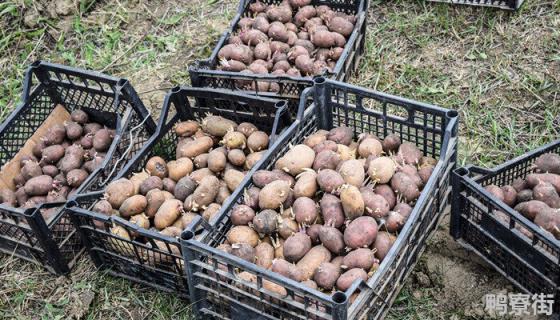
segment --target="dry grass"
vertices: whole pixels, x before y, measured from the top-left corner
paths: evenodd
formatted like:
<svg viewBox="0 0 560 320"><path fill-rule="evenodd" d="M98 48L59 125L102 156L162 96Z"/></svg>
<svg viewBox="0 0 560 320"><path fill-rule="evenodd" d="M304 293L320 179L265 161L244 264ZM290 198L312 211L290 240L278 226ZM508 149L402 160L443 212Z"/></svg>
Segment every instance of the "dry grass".
<svg viewBox="0 0 560 320"><path fill-rule="evenodd" d="M433 4L418 0L371 1L366 56L352 83L459 110L461 117L460 162L492 166L557 138L560 121L560 1L528 1L521 11L514 14L496 10ZM0 87L0 118L4 118L17 103L21 90L21 81L25 67L38 58L102 71L129 78L148 106L155 110L160 107L163 95L170 87L188 82L187 66L195 59L208 56L221 32L235 13L237 0L215 1L110 0L50 1L11 0L0 3L0 71L3 76ZM75 318L100 319L114 318L133 319L181 319L190 317L188 304L171 296L134 285L127 281L95 272L85 256L69 278L55 278L38 267L1 255L0 260L0 318L38 319ZM436 240L415 272L428 272L431 283L426 287L414 275L402 292L390 314L391 319L476 319L480 315L465 312L469 306L441 302L445 274L425 267L425 262L436 255L471 266L467 272L490 279L495 290L509 289L496 273L448 253L449 249ZM48 15L48 8L40 3L71 3L70 15ZM30 14L44 8L31 25ZM444 227L439 236L449 243ZM468 297L469 303L481 297Z"/></svg>

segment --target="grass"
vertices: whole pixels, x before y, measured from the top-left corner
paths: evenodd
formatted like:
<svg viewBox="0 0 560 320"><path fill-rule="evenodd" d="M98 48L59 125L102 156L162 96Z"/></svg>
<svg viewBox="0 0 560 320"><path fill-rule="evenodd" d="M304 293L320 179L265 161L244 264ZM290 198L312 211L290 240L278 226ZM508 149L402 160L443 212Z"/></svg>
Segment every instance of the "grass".
<svg viewBox="0 0 560 320"><path fill-rule="evenodd" d="M557 138L560 122L560 0L528 1L518 13L487 9L429 3L418 0L397 0L393 1L371 1L365 55L352 83L458 110L461 116L460 141L460 164L470 163L490 167ZM0 3L0 117L4 119L19 101L25 68L34 60L41 59L101 71L130 79L146 104L157 113L165 91L176 85L188 83L187 67L194 59L207 57L221 32L235 13L237 1L200 0L196 1L91 0L69 1L77 4L70 15L50 15L40 2L25 0L9 0ZM90 319L120 318L185 319L190 318L189 305L170 295L136 286L125 280L94 272L92 265L85 256L69 278L55 278L36 266L2 255L0 259L0 318L35 319L79 318ZM424 289L411 277L388 315L390 319L472 319L461 310L436 302L441 296L441 287L435 285ZM430 259L429 251L422 260Z"/></svg>

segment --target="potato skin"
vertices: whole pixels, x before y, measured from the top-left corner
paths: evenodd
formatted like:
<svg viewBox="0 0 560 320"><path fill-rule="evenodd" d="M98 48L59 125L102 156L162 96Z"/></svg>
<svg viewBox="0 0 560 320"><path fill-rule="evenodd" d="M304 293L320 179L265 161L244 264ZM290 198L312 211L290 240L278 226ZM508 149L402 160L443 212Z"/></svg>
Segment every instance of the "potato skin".
<svg viewBox="0 0 560 320"><path fill-rule="evenodd" d="M154 218L154 225L156 229L161 230L165 229L165 228L170 226L180 217L183 212L183 206L182 202L176 199L169 199L164 201L162 205L158 209Z"/></svg>
<svg viewBox="0 0 560 320"><path fill-rule="evenodd" d="M300 197L295 200L293 204L292 208L295 218L295 220L299 223L307 225L315 223L319 215L317 205L313 199L305 197Z"/></svg>
<svg viewBox="0 0 560 320"><path fill-rule="evenodd" d="M123 202L119 209L121 216L128 218L135 215L142 213L145 209L147 205L147 201L145 196L139 195L134 195Z"/></svg>
<svg viewBox="0 0 560 320"><path fill-rule="evenodd" d="M344 224L345 218L343 209L342 204L340 200L337 196L325 193L322 198L320 202L320 206L322 215L325 223L333 226L336 228L340 228Z"/></svg>
<svg viewBox="0 0 560 320"><path fill-rule="evenodd" d="M303 277L302 281L310 279L314 274L317 268L324 262L329 262L331 259L331 255L330 251L323 246L319 245L311 248L305 255L295 266L303 273Z"/></svg>
<svg viewBox="0 0 560 320"><path fill-rule="evenodd" d="M289 185L286 181L278 180L270 183L265 186L260 190L258 198L259 207L262 209L278 209L285 202L289 195L290 189Z"/></svg>
<svg viewBox="0 0 560 320"><path fill-rule="evenodd" d="M375 262L375 255L374 251L367 248L358 248L348 253L343 259L343 264L347 269L360 268L366 270L364 271L369 271Z"/></svg>
<svg viewBox="0 0 560 320"><path fill-rule="evenodd" d="M235 226L228 232L226 236L228 241L230 244L241 243L247 243L253 247L257 246L259 241L259 237L257 233L251 228L247 226Z"/></svg>
<svg viewBox="0 0 560 320"><path fill-rule="evenodd" d="M24 189L27 195L31 197L34 196L42 196L47 195L50 191L54 189L53 180L51 176L45 175L38 175L40 176L33 177L26 182L24 186Z"/></svg>
<svg viewBox="0 0 560 320"><path fill-rule="evenodd" d="M315 273L313 279L317 285L323 289L328 290L332 290L341 273L340 266L328 262L324 262L320 264Z"/></svg>
<svg viewBox="0 0 560 320"><path fill-rule="evenodd" d="M306 234L302 232L298 232L289 237L284 243L283 250L283 254L285 259L290 262L297 262L302 259L311 248L311 241L310 237Z"/></svg>
<svg viewBox="0 0 560 320"><path fill-rule="evenodd" d="M360 268L356 268L348 270L341 275L340 276L336 282L336 286L338 290L343 291L345 291L350 288L350 287L355 280L360 279L364 281L367 281L368 277L366 271Z"/></svg>
<svg viewBox="0 0 560 320"><path fill-rule="evenodd" d="M347 219L352 220L363 215L365 208L365 204L361 193L358 188L352 185L345 185L341 187L340 197L344 213Z"/></svg>

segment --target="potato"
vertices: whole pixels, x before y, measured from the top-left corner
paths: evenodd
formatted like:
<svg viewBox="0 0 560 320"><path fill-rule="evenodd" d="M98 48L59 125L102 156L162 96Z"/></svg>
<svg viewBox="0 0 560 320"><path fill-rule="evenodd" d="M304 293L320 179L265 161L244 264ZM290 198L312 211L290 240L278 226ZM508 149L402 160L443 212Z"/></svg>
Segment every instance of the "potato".
<svg viewBox="0 0 560 320"><path fill-rule="evenodd" d="M202 179L198 186L194 191L192 195L193 207L193 211L198 211L199 208L205 207L212 203L216 197L220 184L218 179L214 176L207 176Z"/></svg>
<svg viewBox="0 0 560 320"><path fill-rule="evenodd" d="M412 143L408 142L403 142L399 147L397 155L397 161L402 164L417 165L423 157L422 153L417 146Z"/></svg>
<svg viewBox="0 0 560 320"><path fill-rule="evenodd" d="M236 131L231 131L225 134L222 140L223 141L220 141L223 145L229 149L243 149L246 147L247 139L243 133Z"/></svg>
<svg viewBox="0 0 560 320"><path fill-rule="evenodd" d="M228 188L233 193L242 182L245 176L245 174L244 173L234 169L226 169L223 178Z"/></svg>
<svg viewBox="0 0 560 320"><path fill-rule="evenodd" d="M256 256L256 252L255 248L250 245L246 243L235 243L231 245L231 254L249 262L254 263L255 261Z"/></svg>
<svg viewBox="0 0 560 320"><path fill-rule="evenodd" d="M384 198L388 203L390 208L393 208L396 204L396 196L394 192L389 185L383 184L379 185L378 185L374 188L374 192L379 195L383 196Z"/></svg>
<svg viewBox="0 0 560 320"><path fill-rule="evenodd" d="M393 210L402 216L404 220L405 223L413 210L413 208L409 205L407 203L401 202L402 203L398 203L393 209Z"/></svg>
<svg viewBox="0 0 560 320"><path fill-rule="evenodd" d="M265 153L264 151L260 151L262 152L257 152L251 153L248 155L247 155L244 168L247 170L249 170L253 168L257 163L257 162L261 160Z"/></svg>
<svg viewBox="0 0 560 320"><path fill-rule="evenodd" d="M241 204L237 204L232 210L230 218L233 225L248 225L251 221L252 223L254 216L255 218L255 213L253 209L250 207L246 205Z"/></svg>
<svg viewBox="0 0 560 320"><path fill-rule="evenodd" d="M306 277L302 270L300 270L293 264L283 259L273 259L271 270L274 272L289 278L295 281L301 281L306 280Z"/></svg>
<svg viewBox="0 0 560 320"><path fill-rule="evenodd" d="M391 186L394 191L398 194L402 196L405 201L410 202L414 201L420 196L420 192L417 185L415 183L408 175L402 172L396 172L391 180Z"/></svg>
<svg viewBox="0 0 560 320"><path fill-rule="evenodd" d="M143 214L138 214L131 217L130 217L129 221L135 224L141 228L145 229L149 229L150 227L150 223L149 219L146 215L142 213ZM135 237L138 235L134 234L132 235Z"/></svg>
<svg viewBox="0 0 560 320"><path fill-rule="evenodd" d="M5 205L15 207L18 202L18 200L15 192L9 189L1 189L0 192L0 204L4 204ZM28 200L25 194L25 200L22 196L22 199L23 203Z"/></svg>
<svg viewBox="0 0 560 320"><path fill-rule="evenodd" d="M331 225L336 228L340 228L344 224L345 218L343 208L340 199L336 196L326 193L325 193L320 201L320 205L321 211L325 224Z"/></svg>
<svg viewBox="0 0 560 320"><path fill-rule="evenodd" d="M315 157L315 153L312 149L302 143L293 147L276 162L275 168L282 170L292 175L292 176L296 176L304 171L304 169L312 167Z"/></svg>
<svg viewBox="0 0 560 320"><path fill-rule="evenodd" d="M66 136L66 131L65 127L61 124L57 124L47 130L44 137L42 139L46 144L47 146L61 144L64 140Z"/></svg>
<svg viewBox="0 0 560 320"><path fill-rule="evenodd" d="M193 162L195 167L198 168L207 168L208 165L209 153L204 153L194 157Z"/></svg>
<svg viewBox="0 0 560 320"><path fill-rule="evenodd" d="M307 253L295 266L303 273L303 277L302 281L310 279L314 274L319 266L324 262L329 262L331 259L331 255L330 251L323 246L319 245L311 248Z"/></svg>
<svg viewBox="0 0 560 320"><path fill-rule="evenodd" d="M50 164L55 164L63 157L65 153L65 148L60 145L52 145L47 147L42 150L41 163Z"/></svg>
<svg viewBox="0 0 560 320"><path fill-rule="evenodd" d="M367 281L368 277L367 272L360 268L354 268L345 272L341 275L340 276L336 282L336 285L337 289L341 291L345 291L349 289L350 287L354 282L355 281L360 279L365 282Z"/></svg>
<svg viewBox="0 0 560 320"><path fill-rule="evenodd" d="M344 161L354 159L356 158L356 149L353 149L348 146L342 144L338 144L337 147L337 152L339 155L342 161Z"/></svg>
<svg viewBox="0 0 560 320"><path fill-rule="evenodd" d="M370 216L374 218L379 219L386 217L391 209L389 204L386 199L382 196L375 193L371 187L361 187L360 190L365 207L365 213Z"/></svg>
<svg viewBox="0 0 560 320"><path fill-rule="evenodd" d="M348 253L343 259L342 263L344 268L346 269L361 268L368 272L371 268L376 261L375 254L375 250L371 250L368 248L358 248Z"/></svg>
<svg viewBox="0 0 560 320"><path fill-rule="evenodd" d="M183 211L183 205L181 201L176 199L166 199L161 205L158 209L155 215L154 220L154 225L156 229L161 230L171 225L182 215Z"/></svg>
<svg viewBox="0 0 560 320"><path fill-rule="evenodd" d="M306 137L303 143L309 147L313 149L316 146L326 141L328 133L328 131L324 130L320 130ZM319 151L315 150L317 154L318 152Z"/></svg>
<svg viewBox="0 0 560 320"><path fill-rule="evenodd" d="M317 285L323 289L328 290L332 290L337 280L340 276L341 271L339 266L328 262L324 262L320 264L315 273L313 279Z"/></svg>
<svg viewBox="0 0 560 320"><path fill-rule="evenodd" d="M196 188L197 184L196 183L191 177L187 176L185 176L178 181L175 186L173 194L174 194L174 197L181 201L185 201L186 197L192 194Z"/></svg>
<svg viewBox="0 0 560 320"><path fill-rule="evenodd" d="M374 244L375 252L375 257L381 261L385 258L391 247L396 240L395 236L387 232L382 231L377 234L377 236Z"/></svg>
<svg viewBox="0 0 560 320"><path fill-rule="evenodd" d="M515 205L517 196L517 191L511 186L504 186L501 188L503 193L504 199L504 204L505 202L508 206L512 207Z"/></svg>
<svg viewBox="0 0 560 320"><path fill-rule="evenodd" d="M262 209L278 209L286 200L289 195L290 187L288 183L279 179L268 184L260 190L258 198L259 207Z"/></svg>
<svg viewBox="0 0 560 320"><path fill-rule="evenodd" d="M313 166L313 170L317 171L325 169L331 169L335 170L341 161L340 157L337 153L330 150L325 150L317 154L314 161Z"/></svg>
<svg viewBox="0 0 560 320"><path fill-rule="evenodd" d="M48 194L54 187L53 182L53 178L47 175L40 175L31 178L25 183L24 188L25 191L28 196L44 196Z"/></svg>
<svg viewBox="0 0 560 320"><path fill-rule="evenodd" d="M323 48L330 48L335 46L336 45L334 35L335 34L327 30L321 29L311 33L311 40L316 47Z"/></svg>
<svg viewBox="0 0 560 320"><path fill-rule="evenodd" d="M267 269L271 268L274 258L274 249L271 244L270 244L263 242L261 243L255 247L255 263L260 266L266 269Z"/></svg>
<svg viewBox="0 0 560 320"><path fill-rule="evenodd" d="M26 181L34 177L38 176L43 175L43 172L41 167L37 162L33 161L26 161L20 172L24 180Z"/></svg>
<svg viewBox="0 0 560 320"><path fill-rule="evenodd" d="M267 134L265 132L261 131L256 131L251 134L247 139L247 146L252 154L252 152L254 152L263 151L261 150L267 149L269 142L269 138Z"/></svg>
<svg viewBox="0 0 560 320"><path fill-rule="evenodd" d="M71 120L75 122L80 124L84 124L88 122L89 120L88 114L82 110L76 109L71 112Z"/></svg>
<svg viewBox="0 0 560 320"><path fill-rule="evenodd" d="M243 151L239 149L232 149L234 150L230 150L227 154L227 160L232 164L236 166L240 167L244 165L246 160L246 157Z"/></svg>
<svg viewBox="0 0 560 320"><path fill-rule="evenodd" d="M210 170L216 173L218 173L224 170L226 166L227 158L226 160L226 155L222 152L218 150L214 150L209 153L207 165Z"/></svg>
<svg viewBox="0 0 560 320"><path fill-rule="evenodd" d="M339 33L345 37L349 37L354 29L354 25L346 19L342 17L334 17L329 21L328 26L330 31Z"/></svg>
<svg viewBox="0 0 560 320"><path fill-rule="evenodd" d="M423 186L423 182L421 178L418 173L418 171L416 167L411 165L402 165L398 167L397 171L400 172L407 174L418 187L418 188L422 188Z"/></svg>
<svg viewBox="0 0 560 320"><path fill-rule="evenodd" d="M92 208L92 211L103 214L107 216L108 216L112 215L113 211L113 208L110 203L106 200L102 199L102 200L96 202Z"/></svg>
<svg viewBox="0 0 560 320"><path fill-rule="evenodd" d="M310 198L304 197L298 197L294 202L292 208L294 215L295 215L295 219L298 223L308 225L315 223L318 218L319 214L318 207L314 200Z"/></svg>
<svg viewBox="0 0 560 320"><path fill-rule="evenodd" d="M393 211L391 211L387 217L385 221L385 227L388 231L393 233L398 231L404 226L405 222L405 218L398 213Z"/></svg>
<svg viewBox="0 0 560 320"><path fill-rule="evenodd" d="M292 10L290 6L281 4L281 5L276 6L272 5L267 8L266 12L267 16L270 21L278 21L284 23L289 22L292 18Z"/></svg>
<svg viewBox="0 0 560 320"><path fill-rule="evenodd" d="M334 254L338 254L342 253L345 247L344 238L343 234L337 228L326 225L320 228L319 233L319 238L324 247L330 250Z"/></svg>
<svg viewBox="0 0 560 320"><path fill-rule="evenodd" d="M71 187L76 188L80 186L87 178L89 175L87 171L82 169L73 169L67 173L66 180L67 178L67 184Z"/></svg>
<svg viewBox="0 0 560 320"><path fill-rule="evenodd" d="M244 204L252 208L253 209L257 209L259 208L258 204L259 200L259 196L261 189L257 187L253 186L248 189L244 190L244 199L243 197Z"/></svg>
<svg viewBox="0 0 560 320"><path fill-rule="evenodd" d="M280 236L284 239L286 239L298 231L298 224L294 219L288 218L279 218L280 221L278 225L278 229L277 231Z"/></svg>
<svg viewBox="0 0 560 320"><path fill-rule="evenodd" d="M83 162L83 155L81 155L76 153L72 153L66 155L59 161L57 167L58 165L59 170L66 174L72 170L77 169L78 169L82 166Z"/></svg>
<svg viewBox="0 0 560 320"><path fill-rule="evenodd" d="M211 203L211 204L207 206L207 208L203 211L202 216L204 220L210 222L219 212L221 208L221 205L216 203Z"/></svg>
<svg viewBox="0 0 560 320"><path fill-rule="evenodd" d="M175 124L174 129L175 132L178 137L190 137L196 133L200 128L200 126L197 121L191 120L187 120L189 121L182 121Z"/></svg>
<svg viewBox="0 0 560 320"><path fill-rule="evenodd" d="M66 121L65 120L64 125L66 131L66 135L68 139L73 141L82 137L83 129L81 125L73 121Z"/></svg>
<svg viewBox="0 0 560 320"><path fill-rule="evenodd" d="M423 185L427 184L432 173L433 173L434 167L430 165L424 165L418 169L418 174L420 177Z"/></svg>
<svg viewBox="0 0 560 320"><path fill-rule="evenodd" d="M114 137L113 131L106 128L103 128L95 133L93 139L93 147L96 151L100 152L104 152L108 150L111 145L112 141Z"/></svg>
<svg viewBox="0 0 560 320"><path fill-rule="evenodd" d="M325 169L318 172L317 177L317 182L321 190L327 193L333 193L337 192L341 188L344 183L344 180L341 175L337 172L331 169Z"/></svg>
<svg viewBox="0 0 560 320"><path fill-rule="evenodd" d="M162 179L156 176L150 176L141 183L139 188L140 194L145 195L151 190L155 189L159 189L162 190L163 188L163 183Z"/></svg>
<svg viewBox="0 0 560 320"><path fill-rule="evenodd" d="M211 137L204 136L196 139L192 141L189 141L181 145L178 145L176 155L177 158L187 157L188 158L193 158L204 153L207 153L214 144L214 142Z"/></svg>
<svg viewBox="0 0 560 320"><path fill-rule="evenodd" d="M548 153L542 155L537 158L534 165L539 171L543 173L560 174L560 155L552 153Z"/></svg>
<svg viewBox="0 0 560 320"><path fill-rule="evenodd" d="M360 161L352 159L342 162L340 167L338 171L341 175L347 184L352 185L356 187L360 187L364 183L365 177L364 167Z"/></svg>
<svg viewBox="0 0 560 320"><path fill-rule="evenodd" d="M168 177L172 179L177 182L182 178L190 174L193 170L193 162L188 158L178 158L177 160L173 160L167 163L167 167Z"/></svg>
<svg viewBox="0 0 560 320"><path fill-rule="evenodd" d="M309 198L314 196L318 189L317 180L316 181L317 174L312 171L307 171L300 174L294 186L294 198L305 197Z"/></svg>
<svg viewBox="0 0 560 320"><path fill-rule="evenodd" d="M202 129L207 133L213 136L222 137L226 135L229 131L233 131L237 129L237 125L234 121L224 118L220 116L208 116L203 120L202 125ZM234 59L240 61L245 62L245 61L238 59ZM252 62L246 62L248 64Z"/></svg>
<svg viewBox="0 0 560 320"><path fill-rule="evenodd" d="M363 216L355 219L348 224L344 232L344 241L348 247L355 249L357 248L366 247L372 244L376 237L378 228L376 221L371 217L367 216Z"/></svg>
<svg viewBox="0 0 560 320"><path fill-rule="evenodd" d="M135 188L132 182L126 178L122 178L112 182L107 185L104 196L107 201L111 204L114 209L119 209L123 202L128 198L134 195Z"/></svg>
<svg viewBox="0 0 560 320"><path fill-rule="evenodd" d="M93 135L98 131L102 129L103 127L101 124L97 123L87 123L83 125L83 134L85 135L89 134L93 134Z"/></svg>
<svg viewBox="0 0 560 320"><path fill-rule="evenodd" d="M352 185L345 184L341 188L340 197L344 213L347 219L352 220L363 215L365 208L365 204L361 194L358 188Z"/></svg>
<svg viewBox="0 0 560 320"><path fill-rule="evenodd" d="M277 231L278 225L278 214L276 211L268 209L269 210L264 210L255 215L252 226L254 230L261 234L269 235Z"/></svg>
<svg viewBox="0 0 560 320"><path fill-rule="evenodd" d="M543 174L529 174L526 178L526 182L528 187L533 188L539 184L541 182L546 182L552 184L558 193L560 193L560 175L545 173Z"/></svg>
<svg viewBox="0 0 560 320"><path fill-rule="evenodd" d="M236 226L232 228L226 235L227 239L230 244L243 243L249 244L253 247L257 246L259 241L259 237L257 233L251 228L247 226Z"/></svg>
<svg viewBox="0 0 560 320"><path fill-rule="evenodd" d="M242 62L245 64L250 64L253 60L253 54L251 48L247 46L242 43L236 43L234 44L228 44L221 48L218 53L218 58L226 60L234 60ZM210 125L211 129L210 130L204 129L205 125L204 120L202 124L204 131L214 136L222 136L224 135L213 134L217 132L222 132L223 129L218 126ZM243 42L240 36L239 41ZM209 116L212 117L218 118L218 116ZM248 40L247 36L245 36L245 40ZM214 129L219 130L214 132Z"/></svg>
<svg viewBox="0 0 560 320"><path fill-rule="evenodd" d="M283 248L283 255L286 260L290 262L297 262L304 257L311 248L311 239L307 234L302 232L298 232L289 237L284 243Z"/></svg>
<svg viewBox="0 0 560 320"><path fill-rule="evenodd" d="M560 208L560 197L551 183L541 182L533 188L533 196L536 200L541 201L548 205L549 207L554 208Z"/></svg>
<svg viewBox="0 0 560 320"><path fill-rule="evenodd" d="M387 157L380 157L373 160L369 163L368 170L368 174L373 182L381 184L385 184L389 182L395 173L396 167L395 163L391 158Z"/></svg>
<svg viewBox="0 0 560 320"><path fill-rule="evenodd" d="M542 211L537 214L534 221L536 225L551 233L556 239L560 238L560 215L557 210L549 209Z"/></svg>
<svg viewBox="0 0 560 320"><path fill-rule="evenodd" d="M360 157L365 158L366 158L371 155L378 157L382 154L383 150L383 148L381 142L376 138L369 137L364 139L360 142L358 146L358 150L357 150Z"/></svg>

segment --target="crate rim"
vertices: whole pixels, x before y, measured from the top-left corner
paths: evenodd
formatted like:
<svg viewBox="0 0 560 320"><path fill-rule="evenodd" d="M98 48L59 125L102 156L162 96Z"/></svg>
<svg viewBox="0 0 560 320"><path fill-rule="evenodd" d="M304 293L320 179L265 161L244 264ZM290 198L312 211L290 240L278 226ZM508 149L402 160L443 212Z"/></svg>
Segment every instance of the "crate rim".
<svg viewBox="0 0 560 320"><path fill-rule="evenodd" d="M263 275L277 283L289 284L291 290L296 288L323 302L334 303L334 295L327 295L327 300L324 300L326 295L318 290L312 289L286 277L217 249L207 244L194 239L195 234L192 230L201 222L201 217L196 217L186 229L182 232L180 242L185 246L197 251L206 251L227 261L232 261L255 274ZM314 81L314 86L306 89L314 91L318 88L330 85L337 85L368 94L375 97L385 98L389 101L399 101L413 102L440 113L448 119L447 125L442 129L442 136L448 136L455 141L443 141L437 165L434 168L434 172L443 170L452 152L457 139L458 113L453 110L418 102L384 93L355 86L318 76ZM360 286L364 285L373 290L380 280L381 273L377 272L365 282L356 280L345 292L340 292L347 298L342 304L347 303L349 298ZM378 270L385 268L393 262L396 256L395 252L404 245L404 238L398 236ZM435 188L436 176L432 174L416 203L426 202L429 196L429 191ZM400 233L406 233L413 227L412 223L420 214L420 207L415 205L407 222ZM293 124L279 137L279 141L295 130L303 119L298 116L297 122ZM298 115L308 116L315 111L317 105L314 101L304 112L300 107ZM221 209L214 219L223 219L228 213ZM232 194L229 203L223 205L222 208L231 206L231 200L236 197ZM273 152L269 151L263 157L263 161L271 156ZM352 305L348 305L348 310L352 310ZM212 232L215 230L207 230L204 232Z"/></svg>

